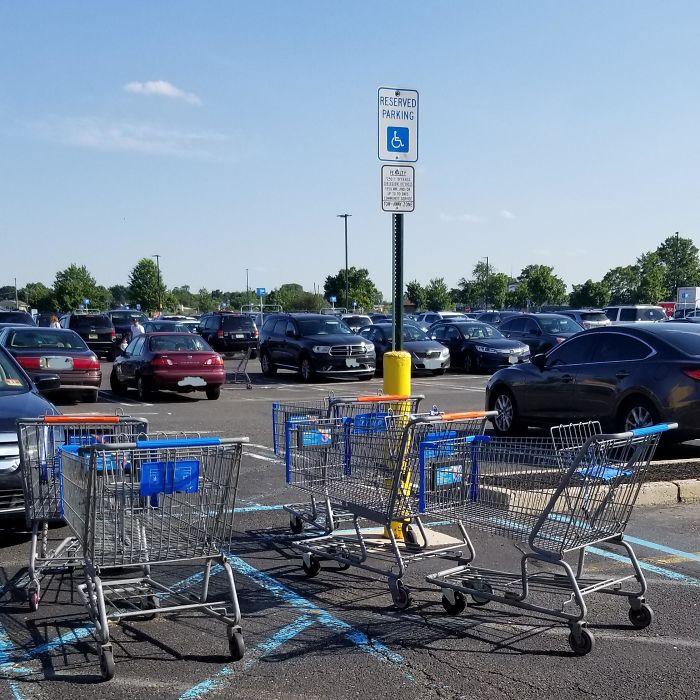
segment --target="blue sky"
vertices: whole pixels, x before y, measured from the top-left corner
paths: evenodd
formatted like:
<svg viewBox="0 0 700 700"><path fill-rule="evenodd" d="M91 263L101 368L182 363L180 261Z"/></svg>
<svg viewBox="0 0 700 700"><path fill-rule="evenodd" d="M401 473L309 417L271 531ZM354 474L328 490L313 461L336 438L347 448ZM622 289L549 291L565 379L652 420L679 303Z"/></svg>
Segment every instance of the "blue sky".
<svg viewBox="0 0 700 700"><path fill-rule="evenodd" d="M628 264L675 232L695 238L698 219L700 5L694 2L389 2L35 2L20 0L0 4L0 235L4 258L0 283L52 282L57 271L74 262L86 265L101 284L125 283L138 258L158 253L166 284L244 290L248 267L251 287L297 282L310 289L344 266L343 222L335 215L349 212L349 265L365 267L385 295L390 295L391 215L381 211L377 149L377 87L416 88L420 94L420 156L416 168L416 210L405 217L405 280L441 277L452 287L485 255L496 270L516 274L529 263L550 264L569 285L600 277L613 266Z"/></svg>

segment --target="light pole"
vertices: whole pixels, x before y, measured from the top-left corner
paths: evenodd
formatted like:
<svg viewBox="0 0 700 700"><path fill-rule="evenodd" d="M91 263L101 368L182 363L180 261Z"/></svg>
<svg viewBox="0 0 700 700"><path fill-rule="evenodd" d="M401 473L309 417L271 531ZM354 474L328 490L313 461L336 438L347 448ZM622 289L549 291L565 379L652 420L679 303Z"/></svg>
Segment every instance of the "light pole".
<svg viewBox="0 0 700 700"><path fill-rule="evenodd" d="M488 295L489 273L489 259L487 255L484 259L486 262L486 271L485 292L484 301L485 307L488 311Z"/></svg>
<svg viewBox="0 0 700 700"><path fill-rule="evenodd" d="M249 291L249 270L250 269L246 268L246 306L250 306Z"/></svg>
<svg viewBox="0 0 700 700"><path fill-rule="evenodd" d="M347 231L347 221L351 214L341 214L336 217L344 219L345 248L345 307L348 311L349 299L348 269L348 254Z"/></svg>
<svg viewBox="0 0 700 700"><path fill-rule="evenodd" d="M156 258L157 265L158 281L158 310L160 315L162 310L161 295L161 281L159 261L160 257L159 253L151 256Z"/></svg>

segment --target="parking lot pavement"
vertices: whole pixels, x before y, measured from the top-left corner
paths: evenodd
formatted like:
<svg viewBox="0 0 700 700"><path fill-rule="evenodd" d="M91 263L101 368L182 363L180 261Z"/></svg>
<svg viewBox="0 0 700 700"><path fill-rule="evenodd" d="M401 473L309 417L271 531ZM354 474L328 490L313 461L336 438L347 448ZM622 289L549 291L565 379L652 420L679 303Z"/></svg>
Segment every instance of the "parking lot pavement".
<svg viewBox="0 0 700 700"><path fill-rule="evenodd" d="M44 582L44 594L39 611L30 614L20 588L28 551L28 534L5 531L0 534L0 698L181 698L185 700L232 697L357 698L577 698L582 696L628 698L688 698L698 694L697 661L700 655L700 503L635 511L627 532L649 579L648 600L657 614L653 625L639 632L628 623L626 601L606 596L590 597L590 623L598 644L589 657L573 657L567 642L568 629L558 623L499 605L469 608L458 617L449 617L442 608L439 591L425 582L424 575L440 566L433 559L411 566L407 578L415 603L404 613L393 609L385 580L358 570L340 571L336 563L325 563L318 577L309 579L303 573L299 556L288 547L288 517L281 505L300 496L285 487L283 465L271 450L271 401L322 397L326 393L368 393L381 388L381 379L366 383L328 382L306 386L290 373L270 382L253 373L254 389L228 384L218 401L163 394L144 404L132 399L115 402L107 389L98 404L61 405L63 413L114 411L115 406L148 418L153 430L192 430L249 436L252 441L243 459L234 536L229 547L243 615L242 624L248 650L243 662L229 661L224 626L195 613L111 625L117 667L114 681L100 683L98 659L90 622L74 591L80 576L58 575ZM414 380L413 389L446 410L482 408L484 377L455 374ZM476 533L474 537L477 553L490 566L517 569L520 553L517 543ZM586 561L596 575L611 575L622 566L613 550L605 545L593 548ZM154 568L171 585L196 585L201 579L201 568L180 564ZM224 575L215 565L211 584L214 599L224 596ZM54 529L51 539L59 539L65 531ZM433 524L435 530L449 532L447 525Z"/></svg>

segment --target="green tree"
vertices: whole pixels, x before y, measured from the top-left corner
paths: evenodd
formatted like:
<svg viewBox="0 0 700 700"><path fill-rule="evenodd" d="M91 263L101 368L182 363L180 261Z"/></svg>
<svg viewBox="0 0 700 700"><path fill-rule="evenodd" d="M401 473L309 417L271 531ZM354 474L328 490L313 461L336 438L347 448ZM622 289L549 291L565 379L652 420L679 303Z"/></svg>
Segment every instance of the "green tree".
<svg viewBox="0 0 700 700"><path fill-rule="evenodd" d="M699 251L691 239L678 236L669 236L659 245L655 252L664 268L664 277L663 284L668 293L668 299L675 299L677 287L686 286L700 286L700 262Z"/></svg>
<svg viewBox="0 0 700 700"><path fill-rule="evenodd" d="M7 285L5 286L0 286L0 300L6 300L15 299L15 287L12 285Z"/></svg>
<svg viewBox="0 0 700 700"><path fill-rule="evenodd" d="M568 298L564 281L553 273L553 268L545 265L532 264L523 269L518 279L518 288L534 306L539 308L545 304L557 305L565 303Z"/></svg>
<svg viewBox="0 0 700 700"><path fill-rule="evenodd" d="M381 296L380 292L371 280L367 268L357 268L353 266L348 269L349 308L352 309L353 301L357 303L358 307L368 310L374 307L377 298ZM336 276L328 275L324 283L324 295L327 299L331 296L335 296L339 305L345 305L345 271L343 267Z"/></svg>
<svg viewBox="0 0 700 700"><path fill-rule="evenodd" d="M218 307L218 302L212 298L211 293L205 288L201 288L195 298L195 303L196 307L200 313L216 310Z"/></svg>
<svg viewBox="0 0 700 700"><path fill-rule="evenodd" d="M55 301L52 289L39 282L35 282L26 284L23 290L19 290L19 297L25 300L30 307L36 309L41 313L50 312L55 310Z"/></svg>
<svg viewBox="0 0 700 700"><path fill-rule="evenodd" d="M90 299L90 308L99 308L94 302L95 293L97 287L95 279L89 272L85 266L78 266L72 263L67 269L57 272L54 284L54 295L58 309L67 311L77 309L82 305L84 299Z"/></svg>
<svg viewBox="0 0 700 700"><path fill-rule="evenodd" d="M406 286L406 296L411 303L415 305L417 309L421 309L425 307L426 299L425 288L416 280L411 280Z"/></svg>
<svg viewBox="0 0 700 700"><path fill-rule="evenodd" d="M159 310L159 302L161 306L166 293L166 289L156 263L151 258L142 258L131 271L129 278L129 299L132 304L140 304L141 310L145 312Z"/></svg>
<svg viewBox="0 0 700 700"><path fill-rule="evenodd" d="M569 298L570 307L579 308L591 307L596 308L601 308L609 304L610 300L610 290L604 282L595 282L590 279L581 285L574 285Z"/></svg>
<svg viewBox="0 0 700 700"><path fill-rule="evenodd" d="M429 284L425 287L426 303L427 310L434 311L446 310L452 307L452 301L449 290L443 278L435 278L430 280Z"/></svg>
<svg viewBox="0 0 700 700"><path fill-rule="evenodd" d="M666 274L665 266L661 263L660 256L655 252L650 252L640 256L637 261L637 266L639 270L639 283L637 288L636 299L636 303L647 303L654 304L667 298L671 293L665 286L664 281Z"/></svg>
<svg viewBox="0 0 700 700"><path fill-rule="evenodd" d="M626 266L619 266L608 271L603 278L602 282L607 286L610 292L610 303L617 305L620 304L632 304L636 303L638 290L640 273L639 268L635 265L630 265Z"/></svg>
<svg viewBox="0 0 700 700"><path fill-rule="evenodd" d="M112 307L113 301L111 292L104 285L97 285L92 293L91 302L91 307L94 309L106 310Z"/></svg>
<svg viewBox="0 0 700 700"><path fill-rule="evenodd" d="M112 298L112 304L115 306L123 306L128 304L129 294L129 287L122 285L114 285L108 288L111 294Z"/></svg>

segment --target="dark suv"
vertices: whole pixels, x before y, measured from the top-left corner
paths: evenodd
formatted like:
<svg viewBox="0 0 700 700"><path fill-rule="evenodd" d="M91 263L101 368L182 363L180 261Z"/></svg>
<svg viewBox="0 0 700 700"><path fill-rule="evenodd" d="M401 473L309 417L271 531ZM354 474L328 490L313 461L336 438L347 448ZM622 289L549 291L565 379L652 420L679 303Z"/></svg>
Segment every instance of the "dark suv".
<svg viewBox="0 0 700 700"><path fill-rule="evenodd" d="M251 358L257 357L258 330L253 319L245 314L230 312L213 312L202 315L199 321L197 331L214 350L222 354L232 353L251 350Z"/></svg>
<svg viewBox="0 0 700 700"><path fill-rule="evenodd" d="M34 320L31 315L23 311L14 311L0 310L0 323L8 323L20 325L36 325Z"/></svg>
<svg viewBox="0 0 700 700"><path fill-rule="evenodd" d="M312 381L316 375L357 377L363 380L369 380L374 376L376 359L374 345L363 337L357 335L338 317L320 314L276 314L266 319L260 333L259 346L261 367L264 375L273 376L281 368L299 371L304 381Z"/></svg>
<svg viewBox="0 0 700 700"><path fill-rule="evenodd" d="M61 327L73 330L83 339L91 350L98 356L103 355L110 361L114 360L116 348L116 332L111 320L106 314L80 313L70 313L61 317L60 322Z"/></svg>

